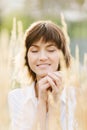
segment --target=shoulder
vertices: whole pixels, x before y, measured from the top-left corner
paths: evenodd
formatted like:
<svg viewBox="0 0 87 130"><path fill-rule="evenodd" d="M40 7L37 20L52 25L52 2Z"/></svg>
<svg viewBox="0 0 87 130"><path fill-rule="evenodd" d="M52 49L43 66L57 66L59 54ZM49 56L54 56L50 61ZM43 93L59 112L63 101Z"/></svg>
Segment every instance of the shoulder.
<svg viewBox="0 0 87 130"><path fill-rule="evenodd" d="M22 102L28 98L28 99L34 96L34 83L30 84L32 85L25 86L21 88L19 88L9 91L8 96L8 101L12 103L14 102L19 103L21 103Z"/></svg>
<svg viewBox="0 0 87 130"><path fill-rule="evenodd" d="M23 97L22 89L20 88L12 90L8 93L8 103L10 111L14 110L15 112L17 108L18 110L21 105L23 101L24 95Z"/></svg>
<svg viewBox="0 0 87 130"><path fill-rule="evenodd" d="M21 88L19 88L17 89L11 90L8 94L8 101L17 100L22 98L23 97L23 93Z"/></svg>
<svg viewBox="0 0 87 130"><path fill-rule="evenodd" d="M29 101L31 99L32 95L33 86L26 86L22 88L19 88L12 90L8 93L8 104L9 110L11 114L12 118L14 116L18 116L17 115L23 107L26 101L28 100Z"/></svg>
<svg viewBox="0 0 87 130"><path fill-rule="evenodd" d="M26 96L30 97L32 94L32 87L31 86L27 86L23 88L19 88L9 91L8 96L8 100L18 100L16 101L21 100L19 101L24 100L24 98L28 97Z"/></svg>

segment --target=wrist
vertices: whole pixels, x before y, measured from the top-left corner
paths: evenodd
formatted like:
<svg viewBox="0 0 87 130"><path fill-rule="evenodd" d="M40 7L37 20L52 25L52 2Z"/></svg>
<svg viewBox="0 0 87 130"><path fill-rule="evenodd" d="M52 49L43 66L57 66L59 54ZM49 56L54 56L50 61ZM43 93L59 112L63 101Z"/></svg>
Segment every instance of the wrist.
<svg viewBox="0 0 87 130"><path fill-rule="evenodd" d="M46 101L43 99L39 99L38 102L39 105L44 105L45 106L46 105Z"/></svg>

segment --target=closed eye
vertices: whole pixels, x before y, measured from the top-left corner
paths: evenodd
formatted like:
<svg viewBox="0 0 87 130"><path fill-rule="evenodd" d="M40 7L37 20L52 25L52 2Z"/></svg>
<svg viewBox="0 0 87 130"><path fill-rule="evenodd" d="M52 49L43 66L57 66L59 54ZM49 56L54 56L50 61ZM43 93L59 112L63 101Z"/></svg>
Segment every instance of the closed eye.
<svg viewBox="0 0 87 130"><path fill-rule="evenodd" d="M54 52L56 50L48 50L48 52Z"/></svg>
<svg viewBox="0 0 87 130"><path fill-rule="evenodd" d="M30 51L33 53L37 53L39 51L35 50Z"/></svg>
<svg viewBox="0 0 87 130"><path fill-rule="evenodd" d="M48 45L47 50L48 52L52 52L56 51L57 47L53 45L49 46Z"/></svg>
<svg viewBox="0 0 87 130"><path fill-rule="evenodd" d="M30 51L33 53L37 53L38 51L38 47L32 45L30 48Z"/></svg>

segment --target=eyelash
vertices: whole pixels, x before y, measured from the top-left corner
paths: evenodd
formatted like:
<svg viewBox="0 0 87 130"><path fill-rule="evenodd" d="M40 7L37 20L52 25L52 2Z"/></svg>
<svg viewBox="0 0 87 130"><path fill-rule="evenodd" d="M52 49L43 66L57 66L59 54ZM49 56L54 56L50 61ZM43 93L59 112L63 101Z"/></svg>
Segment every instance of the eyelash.
<svg viewBox="0 0 87 130"><path fill-rule="evenodd" d="M55 50L56 49L49 50L49 49L46 51L50 52L54 52ZM39 50L32 51L34 50L30 51L33 53L37 53L38 51Z"/></svg>
<svg viewBox="0 0 87 130"><path fill-rule="evenodd" d="M39 52L37 51L30 51L33 53Z"/></svg>
<svg viewBox="0 0 87 130"><path fill-rule="evenodd" d="M48 50L48 52L54 52L56 50ZM39 51L32 51L32 53L37 53Z"/></svg>
<svg viewBox="0 0 87 130"><path fill-rule="evenodd" d="M54 52L56 50L48 50L48 52Z"/></svg>

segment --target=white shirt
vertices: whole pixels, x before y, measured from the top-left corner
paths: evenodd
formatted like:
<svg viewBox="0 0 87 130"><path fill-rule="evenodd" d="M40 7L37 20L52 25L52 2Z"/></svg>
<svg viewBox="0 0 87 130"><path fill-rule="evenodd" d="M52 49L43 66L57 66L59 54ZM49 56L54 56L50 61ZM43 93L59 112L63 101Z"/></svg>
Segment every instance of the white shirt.
<svg viewBox="0 0 87 130"><path fill-rule="evenodd" d="M11 120L11 130L40 130L39 127L37 127L39 123L37 122L37 118L36 116L38 100L35 96L34 82L32 85L22 88L18 88L9 92L8 97L9 109ZM76 104L75 93L75 89L72 87L68 88L70 89L64 89L60 97L61 105L61 111L60 118L56 111L57 111L55 106L51 112L47 113L47 124L45 125L50 125L49 129L52 130L60 130L58 127L58 125L57 116L59 120L60 119L61 130L73 130L76 125L76 123L74 117L75 108ZM53 122L56 122L54 126ZM47 129L48 130L48 126ZM54 121L55 120L57 121Z"/></svg>

